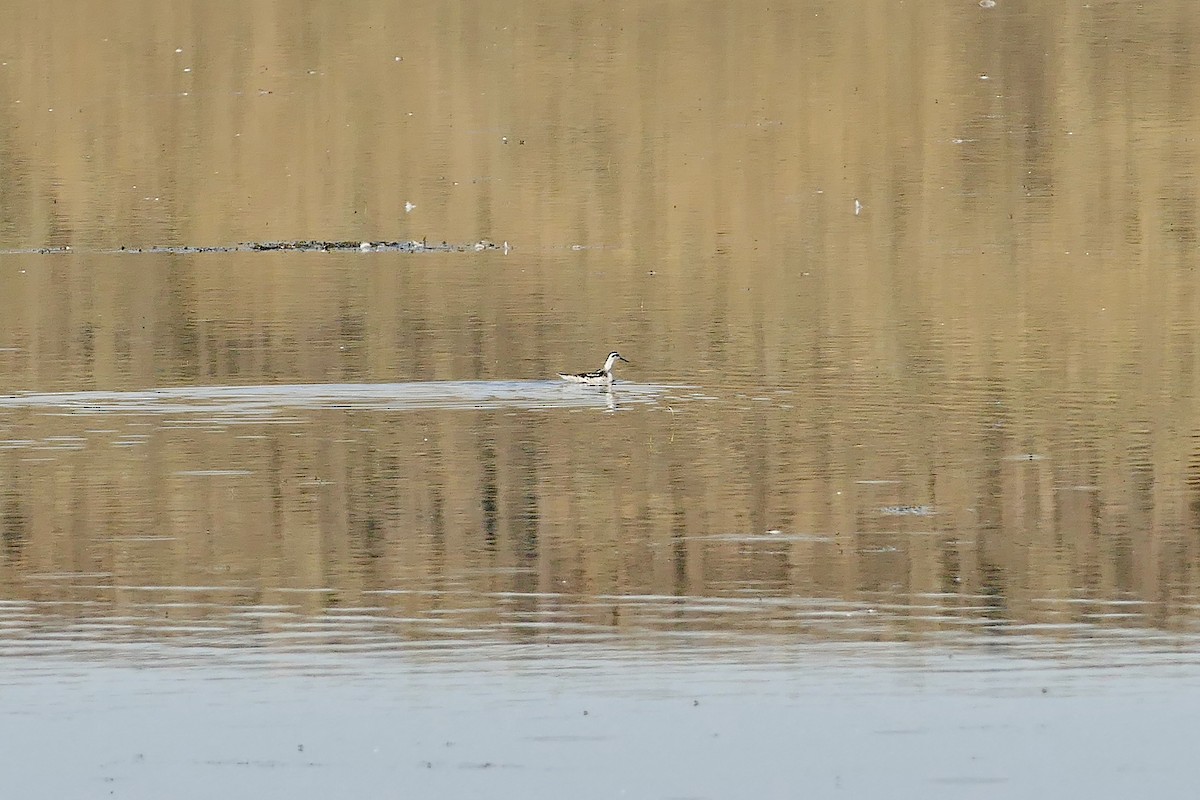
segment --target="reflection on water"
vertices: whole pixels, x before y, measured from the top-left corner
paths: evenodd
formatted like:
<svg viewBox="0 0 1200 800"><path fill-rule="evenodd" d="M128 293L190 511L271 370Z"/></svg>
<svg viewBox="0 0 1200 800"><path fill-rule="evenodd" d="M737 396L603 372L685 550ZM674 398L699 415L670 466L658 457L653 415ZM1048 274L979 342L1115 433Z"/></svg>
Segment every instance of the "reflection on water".
<svg viewBox="0 0 1200 800"><path fill-rule="evenodd" d="M705 755L693 720L664 705L693 681L700 702L752 696L754 674L769 684L770 743L742 736L738 753L814 753L828 795L856 768L823 745L826 732L854 751L856 718L888 731L920 729L919 713L871 706L872 681L940 681L965 661L1001 695L1029 688L1010 671L1093 696L1116 684L1159 699L1193 688L1200 618L1200 276L1196 244L1200 109L1189 0L1146 4L1048 2L746 5L499 3L358 3L353 14L287 3L201 4L182 17L171 4L120 0L66 14L54 4L0 3L0 105L9 121L0 149L0 669L33 698L79 671L87 688L127 679L123 664L162 666L164 696L215 675L248 692L227 670L251 661L286 674L270 710L295 715L308 688L290 678L312 663L351 675L349 705L378 728L370 671L385 663L392 691L420 671L447 705L467 674L525 670L576 697L575 669L618 686L612 731L636 729ZM200 251L205 246L280 241L505 243L476 250ZM1037 795L997 770L932 770L921 785ZM555 373L593 368L613 348L629 357L612 392L557 383ZM1161 728L1129 774L1168 784L1183 773L1154 760L1188 737ZM703 794L706 787L673 783L662 764L602 796ZM454 723L489 732L512 711L515 680L482 687L497 715L457 715ZM458 762L483 775L531 762L482 749ZM496 796L495 778L464 777L424 795ZM798 783L768 787L744 778L718 796L794 796ZM955 730L940 728L924 750L970 760ZM990 719L1067 719L1043 707L998 706ZM992 754L1036 739L1007 727L979 747ZM905 776L902 748L878 747L879 775ZM713 735L759 722L734 712L705 718ZM662 726L620 693L625 684L653 698ZM56 743L63 732L30 713L17 724ZM1041 738L1047 753L1088 734L1085 725ZM973 685L948 681L933 694L951 709ZM98 794L99 771L80 776L61 796ZM98 744L91 764L126 764L138 744L116 754ZM403 763L448 763L411 741ZM590 738L596 732L563 725L545 735ZM529 742L542 734L536 714L520 718ZM367 796L396 775L368 771ZM256 744L241 743L263 763L283 763ZM1119 663L1148 668L1148 676L1120 678ZM352 757L325 775L358 774ZM823 724L796 724L818 704ZM238 753L205 753L224 768ZM1108 709L1144 720L1117 700Z"/></svg>
<svg viewBox="0 0 1200 800"><path fill-rule="evenodd" d="M728 376L703 387L626 382L607 390L546 380L415 381L402 383L268 384L22 393L0 398L5 479L5 653L84 652L116 642L360 652L534 642L640 647L745 648L803 641L918 641L963 647L1025 647L1030 636L1045 648L1185 644L1200 621L1187 562L1187 532L1162 529L1159 551L1130 549L1139 533L1130 520L1187 502L1187 493L1139 494L1124 471L1098 468L1111 443L1063 437L1041 439L1038 453L1015 452L1009 425L995 426L996 403L978 404L961 376L954 381L962 406L949 397L918 433L896 428L898 419L925 416L924 403L939 387L884 406L879 388L838 384L747 387ZM1054 419L1054 409L1031 407L1021 425Z"/></svg>
<svg viewBox="0 0 1200 800"><path fill-rule="evenodd" d="M1195 387L1150 327L1110 328L1107 339L1049 346L1082 324L1067 315L1047 331L998 331L989 320L954 316L908 345L923 312L856 320L837 296L825 300L825 321L799 322L755 356L777 322L736 311L719 348L684 346L691 325L724 296L720 285L696 284L661 293L655 279L599 273L588 255L370 264L340 255L197 255L0 262L0 273L39 313L11 316L0 356L9 393L0 397L0 593L5 654L97 656L114 648L169 644L183 657L208 648L264 648L282 653L452 650L474 644L591 644L601 648L744 652L794 643L904 641L951 647L1108 653L1119 661L1143 648L1187 648L1198 624L1192 408L1118 356L1133 349L1176 368L1178 398L1192 398ZM609 391L552 381L555 371L594 361L614 343L632 355L628 379ZM571 334L580 307L562 285L563 273L584 277L616 304L623 333L603 321ZM78 312L62 299L62 286L97 281L90 311ZM1112 312L1142 316L1148 300L1112 298ZM1191 337L1195 324L1179 314L1171 324ZM66 279L30 281L31 267Z"/></svg>

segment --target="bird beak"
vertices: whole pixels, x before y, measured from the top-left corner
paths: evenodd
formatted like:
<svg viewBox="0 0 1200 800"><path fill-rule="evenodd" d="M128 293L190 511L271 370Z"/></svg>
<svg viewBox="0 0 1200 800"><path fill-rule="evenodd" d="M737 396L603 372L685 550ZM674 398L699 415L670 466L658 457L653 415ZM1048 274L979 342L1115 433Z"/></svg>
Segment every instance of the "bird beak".
<svg viewBox="0 0 1200 800"><path fill-rule="evenodd" d="M618 359L625 362L626 363L631 363L626 359L618 355Z"/></svg>

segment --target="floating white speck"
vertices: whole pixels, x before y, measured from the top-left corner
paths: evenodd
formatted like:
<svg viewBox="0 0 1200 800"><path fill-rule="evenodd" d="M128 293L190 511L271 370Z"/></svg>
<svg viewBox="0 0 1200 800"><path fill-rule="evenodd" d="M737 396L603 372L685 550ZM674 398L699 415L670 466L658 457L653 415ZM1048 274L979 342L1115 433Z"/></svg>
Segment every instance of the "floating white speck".
<svg viewBox="0 0 1200 800"><path fill-rule="evenodd" d="M510 246L507 240L503 242L503 252L506 256L510 251Z"/></svg>
<svg viewBox="0 0 1200 800"><path fill-rule="evenodd" d="M979 7L986 9L994 8L996 5L996 0L979 0Z"/></svg>
<svg viewBox="0 0 1200 800"><path fill-rule="evenodd" d="M415 204L407 200L404 207L406 213L410 213L416 208Z"/></svg>
<svg viewBox="0 0 1200 800"><path fill-rule="evenodd" d="M174 52L178 54L183 52L182 48L176 48Z"/></svg>
<svg viewBox="0 0 1200 800"><path fill-rule="evenodd" d="M980 80L981 80L985 81L990 80L990 76L983 74L984 75L980 75Z"/></svg>
<svg viewBox="0 0 1200 800"><path fill-rule="evenodd" d="M862 210L863 210L863 206L859 200L855 198L854 205L854 212L856 216L860 215Z"/></svg>

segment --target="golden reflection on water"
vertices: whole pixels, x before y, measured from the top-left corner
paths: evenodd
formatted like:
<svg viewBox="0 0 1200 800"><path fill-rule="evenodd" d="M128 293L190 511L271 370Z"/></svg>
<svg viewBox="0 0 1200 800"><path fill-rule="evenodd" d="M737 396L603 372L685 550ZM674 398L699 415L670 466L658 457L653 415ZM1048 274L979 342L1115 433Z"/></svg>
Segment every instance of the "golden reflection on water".
<svg viewBox="0 0 1200 800"><path fill-rule="evenodd" d="M63 15L56 7L7 3L0 45L0 101L13 123L0 150L9 191L0 195L0 369L0 415L0 594L11 611L6 631L42 624L121 635L375 645L444 639L872 639L1036 631L1049 638L1194 635L1197 618L1197 394L1196 107L1191 5L1181 1L1135 11L1125 3L853 8L824 2L732 11L657 3L571 8L551 3L483 4L472 14L442 3L356 4L354 15L269 3L205 7L183 21L169 5L123 2ZM279 253L119 254L120 245L208 245L283 239L415 239L512 242L510 254ZM481 386L594 367L613 346L631 359L613 397L475 406ZM451 406L416 404L404 390L385 407L272 399L270 387L426 384L459 381ZM203 408L144 408L135 393L171 387L198 391ZM227 406L229 386L269 396L254 412ZM14 252L47 245L72 246L66 255Z"/></svg>

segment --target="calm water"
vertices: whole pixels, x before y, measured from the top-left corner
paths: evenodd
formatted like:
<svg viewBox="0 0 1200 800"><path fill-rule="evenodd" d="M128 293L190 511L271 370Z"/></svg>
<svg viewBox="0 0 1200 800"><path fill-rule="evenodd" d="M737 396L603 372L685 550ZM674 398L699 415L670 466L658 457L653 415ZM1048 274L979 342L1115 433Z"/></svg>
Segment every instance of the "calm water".
<svg viewBox="0 0 1200 800"><path fill-rule="evenodd" d="M820 2L768 6L356 3L181 6L124 0L90 10L0 2L0 104L8 121L0 154L0 737L0 768L31 797L391 796L403 785L426 797L1036 796L1070 781L1091 796L1181 795L1193 785L1186 748L1200 699L1200 260L1196 250L1200 35L1191 3L934 3L865 9ZM193 247L290 240L504 242L485 252L122 252L121 248ZM627 356L612 392L555 382L554 372L595 369L612 348Z"/></svg>

